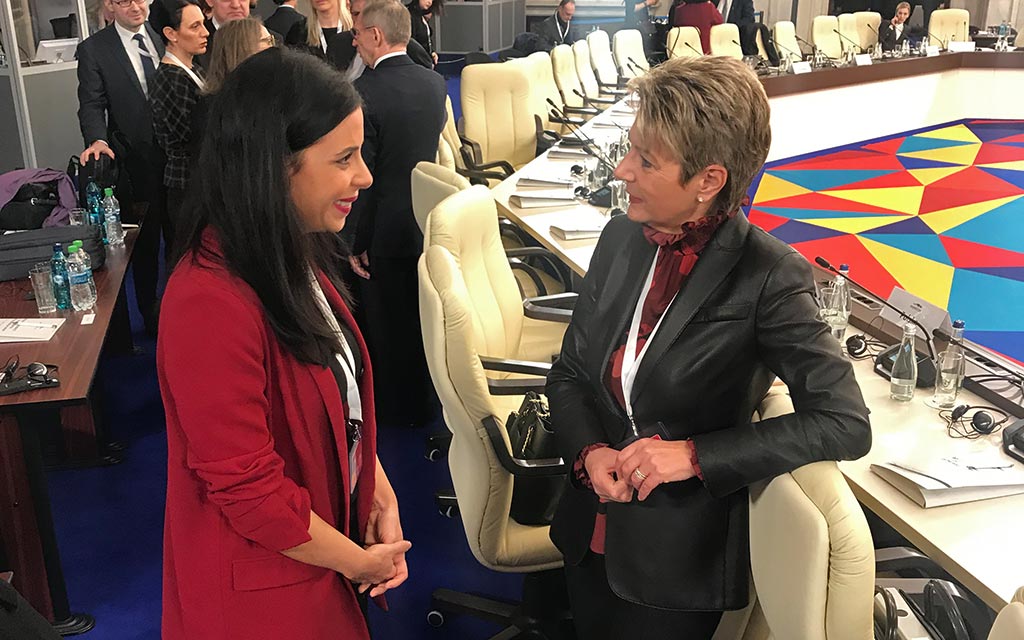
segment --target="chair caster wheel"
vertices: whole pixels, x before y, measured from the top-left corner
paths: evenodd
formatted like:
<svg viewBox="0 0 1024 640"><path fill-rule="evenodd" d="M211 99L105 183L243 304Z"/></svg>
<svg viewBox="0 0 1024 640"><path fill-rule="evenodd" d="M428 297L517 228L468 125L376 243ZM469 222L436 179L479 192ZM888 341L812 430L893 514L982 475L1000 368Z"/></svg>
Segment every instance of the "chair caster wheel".
<svg viewBox="0 0 1024 640"><path fill-rule="evenodd" d="M444 616L442 612L435 610L430 610L427 615L427 620L428 624L432 627L437 628L441 627L444 623Z"/></svg>

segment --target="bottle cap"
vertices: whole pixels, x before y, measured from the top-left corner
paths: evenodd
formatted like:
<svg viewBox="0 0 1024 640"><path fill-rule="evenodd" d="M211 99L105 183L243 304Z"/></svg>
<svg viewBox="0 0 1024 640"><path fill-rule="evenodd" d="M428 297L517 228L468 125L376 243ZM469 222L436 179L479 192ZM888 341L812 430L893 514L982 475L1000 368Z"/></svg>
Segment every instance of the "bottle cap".
<svg viewBox="0 0 1024 640"><path fill-rule="evenodd" d="M917 326L909 322L904 325L904 331L905 335L915 336L917 332Z"/></svg>
<svg viewBox="0 0 1024 640"><path fill-rule="evenodd" d="M954 321L952 325L954 329L962 329L965 327L965 323L963 320L957 319L959 320Z"/></svg>
<svg viewBox="0 0 1024 640"><path fill-rule="evenodd" d="M60 243L55 243L54 242L53 247L54 252L58 252L62 251L62 244Z"/></svg>
<svg viewBox="0 0 1024 640"><path fill-rule="evenodd" d="M109 187L105 189L104 190L104 195L107 196L113 196L113 189Z"/></svg>
<svg viewBox="0 0 1024 640"><path fill-rule="evenodd" d="M70 254L78 252L79 248L76 244L72 243L69 247L68 249L68 253Z"/></svg>
<svg viewBox="0 0 1024 640"><path fill-rule="evenodd" d="M849 269L849 265L844 263L845 264L840 264L839 269L841 271L848 271Z"/></svg>

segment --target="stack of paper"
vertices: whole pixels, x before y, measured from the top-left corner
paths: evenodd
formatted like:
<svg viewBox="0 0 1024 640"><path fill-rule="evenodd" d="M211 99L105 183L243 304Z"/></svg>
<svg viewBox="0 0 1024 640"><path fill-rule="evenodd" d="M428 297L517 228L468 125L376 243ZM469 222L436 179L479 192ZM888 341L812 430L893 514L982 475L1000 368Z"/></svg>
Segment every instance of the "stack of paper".
<svg viewBox="0 0 1024 640"><path fill-rule="evenodd" d="M518 178L516 184L517 188L543 188L572 187L574 184L572 180L568 178L547 177L537 176L524 176Z"/></svg>
<svg viewBox="0 0 1024 640"><path fill-rule="evenodd" d="M63 318L17 318L13 319L0 319L0 343L29 342L41 342L50 340L66 320Z"/></svg>
<svg viewBox="0 0 1024 640"><path fill-rule="evenodd" d="M544 207L564 207L574 203L575 199L573 190L568 188L560 188L558 189L546 189L519 191L509 196L509 202L514 206L525 209Z"/></svg>
<svg viewBox="0 0 1024 640"><path fill-rule="evenodd" d="M552 236L564 241L599 238L604 228L604 224L592 223L581 223L576 225L563 224L559 225L551 225L549 229Z"/></svg>
<svg viewBox="0 0 1024 640"><path fill-rule="evenodd" d="M559 159L567 159L581 161L591 157L591 155L581 148L569 147L554 147L548 151L547 156L548 158Z"/></svg>
<svg viewBox="0 0 1024 640"><path fill-rule="evenodd" d="M950 456L926 460L902 461L871 465L870 469L921 506L927 508L1012 495L1024 493L1024 467L1007 457L993 453L992 455Z"/></svg>

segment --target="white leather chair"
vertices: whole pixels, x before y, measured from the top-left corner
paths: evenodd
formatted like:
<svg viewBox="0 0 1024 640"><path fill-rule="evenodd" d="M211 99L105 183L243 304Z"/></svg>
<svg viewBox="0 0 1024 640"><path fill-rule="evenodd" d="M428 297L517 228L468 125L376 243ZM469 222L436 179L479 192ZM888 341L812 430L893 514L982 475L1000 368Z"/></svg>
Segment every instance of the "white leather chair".
<svg viewBox="0 0 1024 640"><path fill-rule="evenodd" d="M411 193L414 216L419 227L424 234L424 246L429 246L428 230L426 226L427 216L438 204L449 196L460 191L467 189L471 186L467 179L449 168L438 164L426 162L418 162L411 174Z"/></svg>
<svg viewBox="0 0 1024 640"><path fill-rule="evenodd" d="M815 47L828 57L834 60L841 59L843 50L840 37L837 33L839 26L838 18L835 16L823 16L814 17L812 25L812 41Z"/></svg>
<svg viewBox="0 0 1024 640"><path fill-rule="evenodd" d="M439 138L439 144L436 163L453 171L466 168L461 153L462 144L459 137L455 121L450 97L446 96L446 121Z"/></svg>
<svg viewBox="0 0 1024 640"><path fill-rule="evenodd" d="M591 117L596 114L598 110L605 108L614 102L614 99L602 98L598 95L591 97L586 94L576 67L576 60L572 46L562 44L553 48L550 54L552 68L555 82L561 95L561 103L570 115L577 114L587 118Z"/></svg>
<svg viewBox="0 0 1024 640"><path fill-rule="evenodd" d="M950 42L967 42L969 38L969 29L970 13L965 9L940 9L932 12L928 28L930 34L929 45L938 46L945 49Z"/></svg>
<svg viewBox="0 0 1024 640"><path fill-rule="evenodd" d="M780 58L788 57L794 62L798 62L802 60L802 51L795 35L795 25L790 21L777 21L773 27L773 38L776 44L776 48Z"/></svg>
<svg viewBox="0 0 1024 640"><path fill-rule="evenodd" d="M557 118L552 116L549 100L561 108L563 104L562 97L554 78L551 59L549 53L540 51L523 58L514 58L504 64L522 65L526 67L530 80L531 103L540 123L540 129L560 135L569 131ZM557 139L551 139L552 144Z"/></svg>
<svg viewBox="0 0 1024 640"><path fill-rule="evenodd" d="M580 39L573 44L572 48L576 70L582 86L583 93L590 99L595 99L622 94L617 88L617 84L606 86L601 85L596 75L592 64L590 48L586 39Z"/></svg>
<svg viewBox="0 0 1024 640"><path fill-rule="evenodd" d="M461 79L461 101L463 116L463 135L476 165L489 166L493 164L508 176L536 157L537 129L527 66L503 63L469 65L463 69ZM495 182L501 178L497 177L491 180Z"/></svg>
<svg viewBox="0 0 1024 640"><path fill-rule="evenodd" d="M860 42L857 23L857 19L853 13L846 13L838 15L838 29L840 33L840 44L844 52L851 50L858 54L863 52Z"/></svg>
<svg viewBox="0 0 1024 640"><path fill-rule="evenodd" d="M1024 586L1015 593L1011 602L999 612L988 636L988 640L1021 640L1024 636Z"/></svg>
<svg viewBox="0 0 1024 640"><path fill-rule="evenodd" d="M739 33L737 25L730 23L723 23L711 27L710 34L710 46L712 55L731 57L737 59L743 59L743 54L740 44Z"/></svg>
<svg viewBox="0 0 1024 640"><path fill-rule="evenodd" d="M674 27L669 30L666 41L666 49L669 58L675 58L698 57L703 55L700 39L700 32L696 27L688 26L682 27Z"/></svg>
<svg viewBox="0 0 1024 640"><path fill-rule="evenodd" d="M751 572L756 598L745 610L725 613L714 640L870 640L872 636L872 608L874 584L874 556L871 535L861 508L835 462L817 462L750 488L750 512ZM761 404L754 419L764 419L791 412L792 404L783 387L773 387Z"/></svg>
<svg viewBox="0 0 1024 640"><path fill-rule="evenodd" d="M647 72L650 68L643 49L643 37L638 29L624 29L616 32L613 37L612 46L614 60L621 76L627 78L631 78Z"/></svg>
<svg viewBox="0 0 1024 640"><path fill-rule="evenodd" d="M1024 29L1018 30L1018 32L1014 42L1014 47L1024 47Z"/></svg>
<svg viewBox="0 0 1024 640"><path fill-rule="evenodd" d="M867 51L874 47L878 40L879 29L881 24L881 14L871 11L860 11L853 14L856 20L856 26L859 42L863 51Z"/></svg>
<svg viewBox="0 0 1024 640"><path fill-rule="evenodd" d="M589 48L591 65L598 80L601 85L611 88L619 87L619 73L612 55L610 42L607 32L599 29L587 34L586 41Z"/></svg>

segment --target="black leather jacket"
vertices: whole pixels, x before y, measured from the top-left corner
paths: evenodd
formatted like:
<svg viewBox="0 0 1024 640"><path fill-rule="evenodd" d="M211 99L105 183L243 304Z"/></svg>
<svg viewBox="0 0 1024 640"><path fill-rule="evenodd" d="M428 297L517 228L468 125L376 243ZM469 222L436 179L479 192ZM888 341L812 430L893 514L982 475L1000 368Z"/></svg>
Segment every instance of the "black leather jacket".
<svg viewBox="0 0 1024 640"><path fill-rule="evenodd" d="M852 369L826 325L817 319L810 265L798 252L751 224L741 214L723 223L703 252L662 321L637 372L631 399L637 424L664 423L673 439L692 439L704 478L660 485L644 503L607 504L606 563L609 585L621 598L642 604L676 610L727 610L745 607L749 597L748 486L815 461L857 459L870 450L871 434L867 410ZM618 443L629 434L626 416L602 382L612 350L621 345L656 249L643 238L642 227L623 216L610 220L596 248L558 359L548 376L547 391L554 430L564 459L573 461L584 447L597 442ZM598 502L596 495L570 481L551 527L551 537L569 563L578 564L587 552ZM796 412L751 424L751 417L776 376L788 384Z"/></svg>

